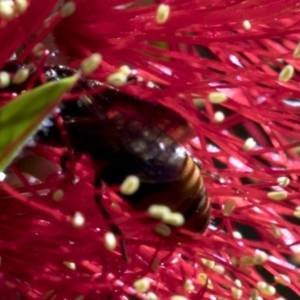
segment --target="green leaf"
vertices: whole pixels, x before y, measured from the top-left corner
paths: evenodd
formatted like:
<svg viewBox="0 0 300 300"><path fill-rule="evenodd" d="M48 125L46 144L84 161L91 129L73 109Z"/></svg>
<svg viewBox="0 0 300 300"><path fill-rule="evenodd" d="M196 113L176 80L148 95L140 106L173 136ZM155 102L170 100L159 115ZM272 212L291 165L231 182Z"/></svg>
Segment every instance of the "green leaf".
<svg viewBox="0 0 300 300"><path fill-rule="evenodd" d="M75 83L78 78L77 76L73 76L57 81L53 81L40 86L24 93L4 106L0 110L0 171L3 171L10 163L26 143L27 141L37 130L42 121L49 115L58 104L64 93Z"/></svg>

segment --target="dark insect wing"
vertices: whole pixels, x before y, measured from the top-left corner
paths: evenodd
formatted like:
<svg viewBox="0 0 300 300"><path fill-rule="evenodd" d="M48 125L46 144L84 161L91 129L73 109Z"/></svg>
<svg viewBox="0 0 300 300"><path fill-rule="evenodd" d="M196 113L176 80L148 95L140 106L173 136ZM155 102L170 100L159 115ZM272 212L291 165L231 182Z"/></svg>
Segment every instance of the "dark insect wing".
<svg viewBox="0 0 300 300"><path fill-rule="evenodd" d="M111 113L118 113L138 121L146 125L159 128L170 135L176 141L182 142L191 137L194 136L194 132L187 120L180 116L180 115L169 108L158 103L146 101L139 98L119 91L111 87L109 87L98 96L95 101L105 102L109 103Z"/></svg>
<svg viewBox="0 0 300 300"><path fill-rule="evenodd" d="M148 102L105 85L99 81L91 80L82 77L76 86L74 92L83 94L77 101L66 101L60 114L63 118L69 135L75 148L84 152L101 161L110 161L106 170L107 177L114 178L108 181L114 183L118 182L128 174L138 175L144 181L150 182L163 181L172 181L178 179L182 170L182 165L186 155L186 150L178 143L193 136L194 132L187 121L177 113L166 107L157 103ZM62 66L48 67L45 73L48 80L56 80L71 75L76 71ZM95 89L102 90L95 94ZM117 181L115 173L119 174Z"/></svg>
<svg viewBox="0 0 300 300"><path fill-rule="evenodd" d="M176 113L164 106L156 103L147 102L116 90L108 86L104 91L93 96L83 97L81 100L86 107L90 110L92 114L98 117L99 121L103 122L107 125L110 124L110 129L111 137L113 136L121 142L122 147L129 156L132 155L131 159L130 170L135 172L143 181L171 181L178 178L182 169L182 165L186 155L186 150L179 144L178 139L189 138L192 134L192 129L186 120ZM118 157L122 157L122 161L126 160L120 152ZM113 169L112 164L109 168Z"/></svg>
<svg viewBox="0 0 300 300"><path fill-rule="evenodd" d="M137 97L121 92L114 88L97 81L84 78L81 78L80 83L75 89L76 90L85 93L95 88L103 88L103 90L95 96L90 98L93 100L88 101L91 106L95 105L95 106L99 112L98 117L101 119L104 112L109 109L111 114L114 113L120 113L133 118L142 120L146 124L152 125L161 128L176 140L182 142L187 138L191 138L195 134L187 120L169 108L158 103L144 101ZM72 76L75 72L74 70L63 66L51 66L45 68L45 74L48 80L58 80L68 76Z"/></svg>
<svg viewBox="0 0 300 300"><path fill-rule="evenodd" d="M97 117L102 120L109 118L115 114L125 115L129 120L130 118L139 121L149 127L158 127L169 135L175 140L179 142L183 142L189 138L194 137L195 133L187 120L169 108L158 103L149 102L117 90L98 81L81 78L80 83L76 86L75 91L80 91L84 94L88 93L91 94L93 88L102 88L101 92L95 95L81 98L78 104L84 104L93 114L97 114ZM58 80L65 77L73 75L75 71L64 66L52 66L46 68L45 73L48 80ZM80 112L82 116L82 109ZM109 114L109 116L104 116Z"/></svg>
<svg viewBox="0 0 300 300"><path fill-rule="evenodd" d="M73 92L82 95L77 98L65 101L60 108L59 114L62 118L72 146L77 150L89 155L94 159L104 162L109 162L110 168L108 173L119 172L121 177L131 173L138 175L143 181L172 181L177 179L180 174L182 165L187 153L180 143L193 136L193 132L187 121L174 111L160 104L146 101L122 92L97 81L81 77ZM30 81L34 80L33 85L38 85L43 81L42 77L48 81L57 80L73 75L76 71L67 67L59 66L46 66L41 74L37 74L35 69L31 69L31 74L28 80L20 86L11 86L7 89L18 93L27 86ZM46 126L37 133L36 140L54 146L61 147L65 146L59 127L55 125L55 119L45 121ZM12 60L5 65L4 70L13 73L23 66ZM100 90L96 95L95 90Z"/></svg>

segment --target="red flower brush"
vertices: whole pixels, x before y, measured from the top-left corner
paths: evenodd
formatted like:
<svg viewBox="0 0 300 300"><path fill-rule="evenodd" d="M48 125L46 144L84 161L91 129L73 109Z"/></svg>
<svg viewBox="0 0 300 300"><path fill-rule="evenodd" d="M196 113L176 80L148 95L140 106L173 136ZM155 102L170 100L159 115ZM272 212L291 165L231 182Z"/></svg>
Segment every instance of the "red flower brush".
<svg viewBox="0 0 300 300"><path fill-rule="evenodd" d="M29 91L49 80L59 80L78 69L82 80L89 83L84 88L79 84L63 97L62 104L41 126L38 133L4 173L0 194L0 218L1 294L8 299L200 299L265 299L296 298L300 293L298 285L299 227L299 107L298 70L300 17L297 1L184 1L166 1L162 4L122 1L37 1L33 0L20 11L20 1L3 1L0 7L2 47L1 51L0 98L3 104L11 101L25 90ZM175 178L185 178L180 182L197 188L205 199L205 188L211 204L211 215L208 229L202 233L185 226L191 220L185 209L191 202L177 206L183 190L174 184L170 189L173 195L151 197L151 204L156 204L166 211L148 211L149 204L142 201L140 209L132 198L139 190L143 175L153 179L154 188L165 181L158 180L158 174L166 174L164 168L177 148L194 157L190 177L169 175L173 184ZM145 155L157 157L155 145L160 145L160 153L167 156L148 170L149 158L144 158L142 167L131 157L114 156L115 164L101 178L104 183L95 187L94 174L101 167L94 161L106 151L98 145L100 135L110 153L116 141L121 141L134 157ZM4 69L12 55L28 76L17 77L18 70ZM123 182L129 168L138 181ZM146 128L153 136L153 144L141 136ZM91 109L83 104L95 98L99 103ZM117 126L120 139L108 138ZM91 123L79 122L73 127L74 116ZM149 180L150 188L143 196L149 199L153 189ZM184 224L177 223L179 215L184 216ZM93 199L101 195L98 207ZM198 161L201 166L201 176L194 174L199 170ZM63 74L55 75L59 67ZM99 148L102 153L92 153ZM197 184L190 182L200 178Z"/></svg>

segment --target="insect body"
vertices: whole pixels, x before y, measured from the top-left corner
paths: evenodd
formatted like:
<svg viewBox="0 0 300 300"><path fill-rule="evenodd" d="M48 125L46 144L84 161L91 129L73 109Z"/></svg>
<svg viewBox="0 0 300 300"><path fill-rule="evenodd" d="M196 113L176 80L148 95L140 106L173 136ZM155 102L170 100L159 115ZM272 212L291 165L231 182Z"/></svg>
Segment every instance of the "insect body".
<svg viewBox="0 0 300 300"><path fill-rule="evenodd" d="M208 226L210 206L202 176L201 169L194 159L178 141L189 135L192 130L186 120L176 113L162 105L144 101L107 86L97 81L81 78L75 88L74 92L83 94L74 100L64 102L60 109L60 114L71 145L76 151L89 155L95 163L95 184L98 188L102 181L109 185L120 185L128 175L136 175L140 180L140 186L133 195L121 196L137 210L147 210L151 204L160 204L168 206L172 211L181 212L185 218L184 227L192 231L203 232ZM36 136L37 141L51 146L66 147L59 128L52 119L52 124L39 130ZM67 76L73 75L75 71L63 66L53 66L44 68L44 73L47 80L59 80ZM100 195L96 195L95 199L98 206L105 218L110 218L101 201ZM17 86L10 86L10 90L19 92ZM93 94L92 92L95 88L99 89L99 93ZM10 71L12 67L8 65L6 70ZM31 78L36 71L32 70Z"/></svg>

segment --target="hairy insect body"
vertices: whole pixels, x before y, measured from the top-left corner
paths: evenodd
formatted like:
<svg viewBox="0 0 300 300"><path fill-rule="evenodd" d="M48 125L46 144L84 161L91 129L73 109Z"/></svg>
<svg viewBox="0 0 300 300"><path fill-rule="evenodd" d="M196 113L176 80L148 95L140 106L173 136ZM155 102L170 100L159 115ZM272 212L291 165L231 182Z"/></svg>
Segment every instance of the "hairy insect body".
<svg viewBox="0 0 300 300"><path fill-rule="evenodd" d="M137 210L147 210L150 205L159 204L168 206L172 211L181 213L185 219L184 227L194 232L203 232L209 223L210 211L210 205L200 168L193 158L178 141L189 135L192 130L188 122L175 112L162 105L145 101L119 91L96 81L81 78L74 89L75 93L82 93L76 99L64 102L59 110L59 114L63 121L63 125L72 148L91 157L93 161L101 162L101 170L95 165L95 171L107 185L120 185L128 175L136 175L140 180L140 186L133 195L121 196ZM60 129L53 118L38 131L35 138L37 142L56 147L65 147L66 145ZM61 66L45 67L44 74L48 81L57 80L75 74L74 70ZM106 214L100 200L95 199L104 216ZM18 86L10 86L10 91L20 92ZM96 86L102 90L95 94L91 92Z"/></svg>

